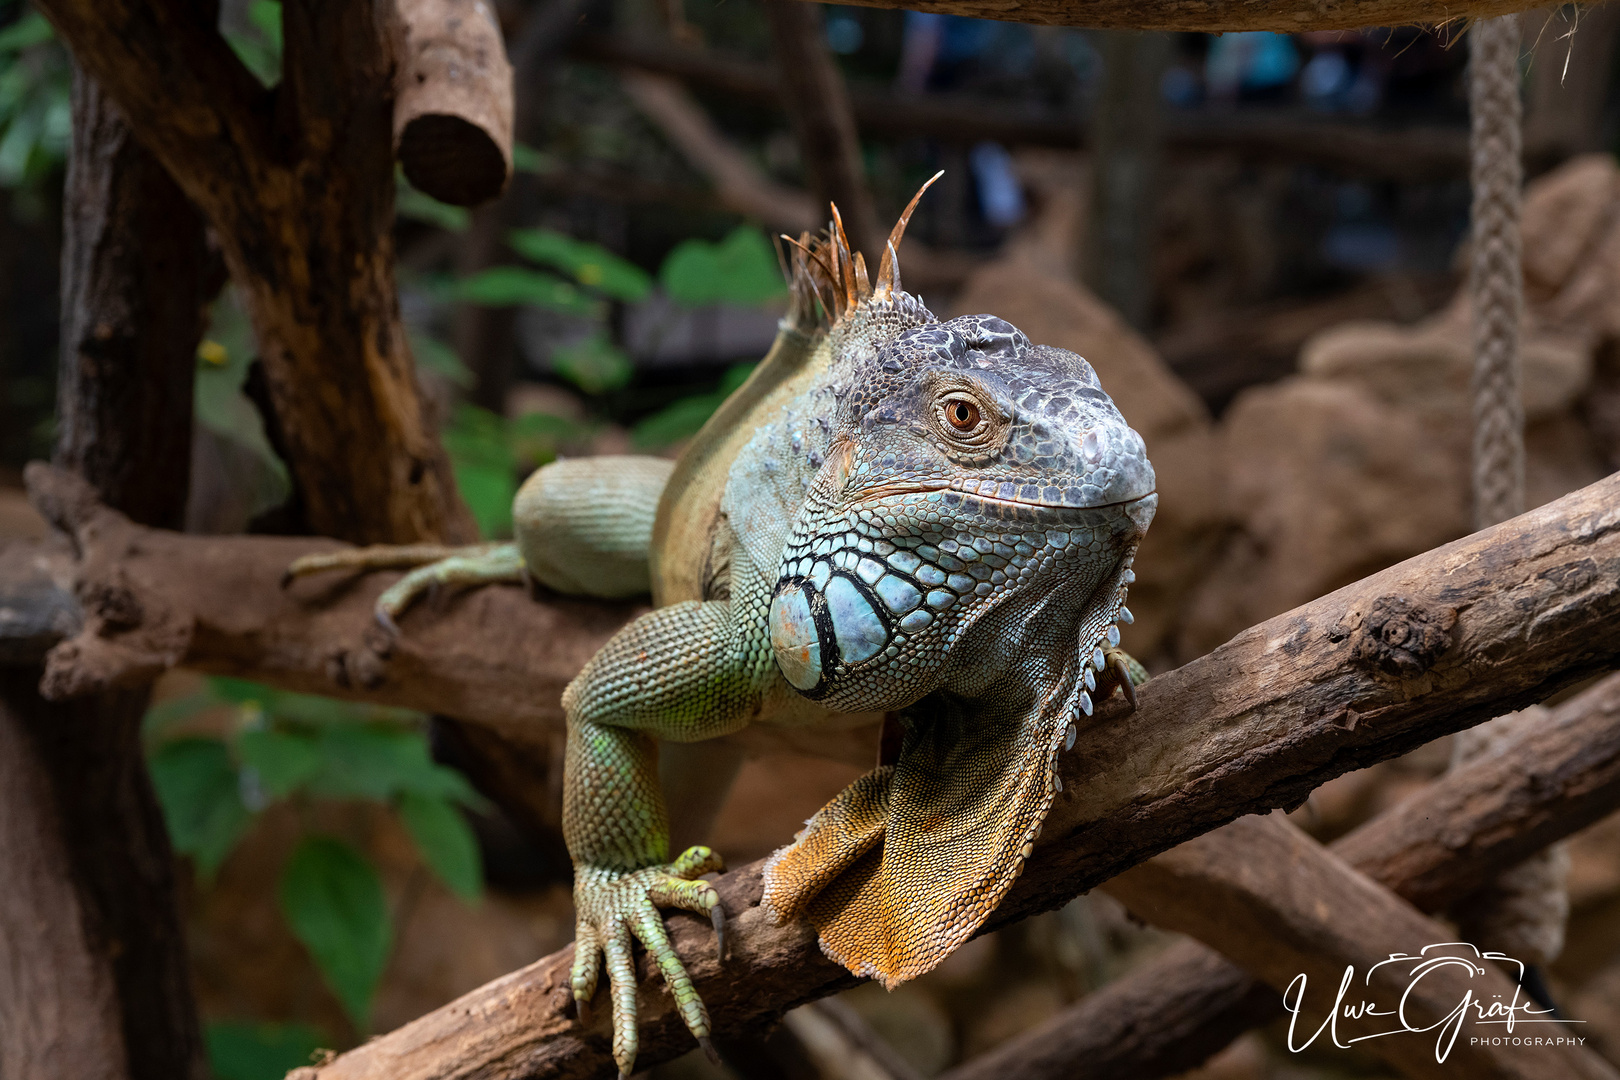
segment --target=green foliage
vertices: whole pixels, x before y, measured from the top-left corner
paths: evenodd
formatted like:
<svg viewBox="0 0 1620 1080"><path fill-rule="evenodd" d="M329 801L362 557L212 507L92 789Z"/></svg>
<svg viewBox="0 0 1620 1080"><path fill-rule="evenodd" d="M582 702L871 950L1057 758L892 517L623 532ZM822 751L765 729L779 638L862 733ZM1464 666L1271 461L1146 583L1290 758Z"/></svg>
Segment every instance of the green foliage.
<svg viewBox="0 0 1620 1080"><path fill-rule="evenodd" d="M583 437L589 429L563 418L541 414L530 414L510 420L466 402L456 406L451 425L442 435L460 491L486 539L509 536L512 528L511 509L521 467L533 468L555 459L560 443Z"/></svg>
<svg viewBox="0 0 1620 1080"><path fill-rule="evenodd" d="M530 261L568 273L581 284L618 300L634 302L644 299L651 290L652 280L645 271L598 245L576 240L553 230L537 228L516 230L508 233L508 244Z"/></svg>
<svg viewBox="0 0 1620 1080"><path fill-rule="evenodd" d="M257 509L266 509L283 501L291 487L285 465L269 444L259 411L242 391L257 350L253 330L239 293L228 287L211 307L209 329L198 349L198 364L194 387L194 413L197 422L214 434L238 446L263 465L275 488L257 500Z"/></svg>
<svg viewBox="0 0 1620 1080"><path fill-rule="evenodd" d="M455 233L464 232L470 225L470 212L466 208L441 202L413 187L405 180L402 169L396 172L395 210L397 215L431 224Z"/></svg>
<svg viewBox="0 0 1620 1080"><path fill-rule="evenodd" d="M260 1024L236 1022L215 1022L207 1025L204 1034L209 1066L216 1080L281 1080L289 1070L311 1063L312 1056L322 1045L321 1035L312 1027L304 1024Z"/></svg>
<svg viewBox="0 0 1620 1080"><path fill-rule="evenodd" d="M278 890L281 909L291 929L313 956L320 971L360 1032L367 1032L373 995L386 963L392 941L392 924L381 880L372 865L349 845L328 836L307 836L286 863Z"/></svg>
<svg viewBox="0 0 1620 1080"><path fill-rule="evenodd" d="M275 86L281 79L283 50L282 5L278 0L252 0L246 9L247 26L240 31L225 33L226 40L246 66L267 87Z"/></svg>
<svg viewBox="0 0 1620 1080"><path fill-rule="evenodd" d="M493 307L530 305L570 314L596 316L601 314L601 304L574 285L555 276L516 266L494 266L453 282L446 293L449 299Z"/></svg>
<svg viewBox="0 0 1620 1080"><path fill-rule="evenodd" d="M424 333L408 330L408 340L416 363L419 369L431 372L446 379L454 385L463 389L470 388L476 381L476 377L462 362L454 350L442 342Z"/></svg>
<svg viewBox="0 0 1620 1080"><path fill-rule="evenodd" d="M720 385L714 392L690 396L680 399L636 424L631 431L633 444L640 450L657 450L694 436L725 400L746 381L756 365L747 363L732 366L722 378Z"/></svg>
<svg viewBox="0 0 1620 1080"><path fill-rule="evenodd" d="M769 241L758 228L741 224L717 244L691 238L682 242L666 258L659 271L659 281L672 299L685 306L699 306L721 303L755 306L784 296L786 291L778 261Z"/></svg>
<svg viewBox="0 0 1620 1080"><path fill-rule="evenodd" d="M446 885L467 902L474 903L480 899L483 876L481 857L475 837L465 818L448 799L410 791L401 795L398 806L401 818L423 858Z"/></svg>
<svg viewBox="0 0 1620 1080"><path fill-rule="evenodd" d="M552 365L555 372L588 394L594 395L621 388L629 382L634 372L633 365L628 355L613 342L605 329L601 329L589 337L572 345L557 348L552 354Z"/></svg>
<svg viewBox="0 0 1620 1080"><path fill-rule="evenodd" d="M471 903L481 896L482 868L476 840L460 809L484 804L463 775L431 759L420 714L283 692L243 680L216 678L202 692L149 711L144 727L150 771L176 850L192 856L205 881L211 877L259 813L276 800L359 800L393 807L426 866L459 896ZM362 855L334 838L307 835L283 871L278 898L288 922L359 1029L366 1028L371 1000L393 937L379 877ZM232 709L235 721L225 736L178 734L174 730L204 711ZM240 1025L220 1031L220 1053L240 1054L231 1061L251 1061L254 1030Z"/></svg>
<svg viewBox="0 0 1620 1080"><path fill-rule="evenodd" d="M227 747L217 739L185 738L164 744L149 758L149 769L175 850L194 858L203 877L210 879L251 822L251 815L241 798L238 772Z"/></svg>
<svg viewBox="0 0 1620 1080"><path fill-rule="evenodd" d="M66 51L57 40L48 22L38 12L28 11L0 32L0 188L33 190L64 162L71 134L71 72ZM0 0L0 14L13 6Z"/></svg>

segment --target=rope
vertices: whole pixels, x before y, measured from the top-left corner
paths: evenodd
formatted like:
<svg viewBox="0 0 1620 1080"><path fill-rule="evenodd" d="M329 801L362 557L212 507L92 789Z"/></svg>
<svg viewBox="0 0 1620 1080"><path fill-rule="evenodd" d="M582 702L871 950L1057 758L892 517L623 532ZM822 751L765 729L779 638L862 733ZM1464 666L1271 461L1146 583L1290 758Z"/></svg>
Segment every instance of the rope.
<svg viewBox="0 0 1620 1080"><path fill-rule="evenodd" d="M1522 180L1518 55L1521 40L1516 15L1476 21L1470 31L1471 178L1473 195L1470 288L1473 317L1473 488L1475 528L1482 528L1524 512L1524 422L1520 383L1519 345L1522 298L1520 195Z"/></svg>
<svg viewBox="0 0 1620 1080"><path fill-rule="evenodd" d="M1470 31L1471 178L1473 195L1470 279L1473 343L1473 492L1475 528L1483 528L1524 512L1524 420L1520 384L1520 326L1523 308L1520 220L1522 173L1518 56L1521 40L1516 16L1476 21ZM1452 911L1463 936L1483 948L1500 949L1528 964L1547 964L1562 950L1569 903L1564 883L1569 858L1562 845L1553 845L1500 874ZM1530 710L1460 733L1454 746L1453 769L1490 751L1493 741L1508 739L1512 730L1537 721L1538 711Z"/></svg>

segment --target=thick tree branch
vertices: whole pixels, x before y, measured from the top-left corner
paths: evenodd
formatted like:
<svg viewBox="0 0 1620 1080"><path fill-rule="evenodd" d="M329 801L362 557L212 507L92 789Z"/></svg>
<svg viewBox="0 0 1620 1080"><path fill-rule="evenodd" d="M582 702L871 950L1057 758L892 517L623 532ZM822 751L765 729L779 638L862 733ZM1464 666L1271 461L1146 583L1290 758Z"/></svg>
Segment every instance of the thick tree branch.
<svg viewBox="0 0 1620 1080"><path fill-rule="evenodd" d="M1426 912L1442 911L1500 871L1620 808L1620 675L1612 675L1556 708L1544 722L1522 732L1498 753L1444 776L1331 846L1335 856ZM1066 1079L1082 1061L1096 1080L1153 1080L1191 1069L1245 1030L1283 1015L1277 992L1207 947L1189 941L1177 945L1147 967L1100 990L1031 1031L951 1071L946 1080L993 1080L1010 1074L1034 1080Z"/></svg>
<svg viewBox="0 0 1620 1080"><path fill-rule="evenodd" d="M370 0L331 3L291 0L284 5L285 81L273 94L260 86L218 34L206 5L173 0L46 0L39 6L70 45L79 64L105 88L139 140L151 150L213 225L233 277L246 294L267 376L270 400L310 528L357 541L472 539L472 524L456 495L448 461L423 416L395 295L390 232L393 217L392 54L387 31Z"/></svg>
<svg viewBox="0 0 1620 1080"><path fill-rule="evenodd" d="M1192 0L902 0L854 0L862 6L908 9L998 20L1105 29L1203 32L1218 33L1245 30L1264 30L1288 33L1415 24L1440 24L1468 18L1492 17L1539 6L1526 0L1463 0L1459 4L1438 0Z"/></svg>
<svg viewBox="0 0 1620 1080"><path fill-rule="evenodd" d="M1504 524L1412 559L1246 631L1213 653L1149 683L1134 715L1112 702L1081 730L1040 849L990 926L1054 907L1147 858L1243 815L1296 804L1323 781L1547 696L1575 680L1614 667L1620 643L1620 478L1616 475ZM404 624L406 644L444 632L459 640L464 660L483 648L514 665L504 686L468 688L491 670L461 671L412 654L380 663L359 683L340 647L359 627L299 644L288 635L317 626L317 595L277 597L262 572L315 545L300 541L214 540L215 555L195 547L178 560L165 535L121 524L35 470L36 499L54 520L73 527L85 555L80 592L94 598L117 586L138 603L86 611L87 631L53 652L49 686L58 693L104 685L141 664L223 665L286 685L399 701L397 662L426 665L410 677L484 708L541 696L513 659L524 642L530 667L545 666L549 646L574 647L574 637L545 642L570 622L562 604L526 604L514 590L485 590L453 598L446 612L414 611ZM488 1076L587 1075L608 1060L605 1017L582 1033L568 1014L567 952L541 961L342 1058L321 1072L332 1077L443 1075L462 1068ZM736 924L736 958L718 980L707 927L673 916L674 935L723 1030L768 1020L794 1005L849 984L848 976L821 956L805 926L769 927L758 910L758 867L727 874L718 885ZM656 983L642 995L648 1061L685 1049L685 1034ZM222 597L200 615L181 602L204 594ZM531 703L514 720L520 725L548 719ZM478 717L459 707L458 715L500 724L503 709ZM362 589L333 582L331 596L353 595ZM219 610L228 604L245 612L238 622ZM148 611L153 625L128 615Z"/></svg>

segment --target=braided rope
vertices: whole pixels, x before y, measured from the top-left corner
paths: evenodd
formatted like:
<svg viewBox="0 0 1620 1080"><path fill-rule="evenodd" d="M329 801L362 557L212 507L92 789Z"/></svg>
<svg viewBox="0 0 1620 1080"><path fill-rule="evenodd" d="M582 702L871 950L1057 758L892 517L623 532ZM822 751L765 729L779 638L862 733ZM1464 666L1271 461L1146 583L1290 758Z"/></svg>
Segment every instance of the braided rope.
<svg viewBox="0 0 1620 1080"><path fill-rule="evenodd" d="M1471 178L1473 195L1470 288L1473 317L1473 485L1475 528L1482 528L1524 512L1524 422L1520 383L1519 349L1522 296L1520 197L1522 178L1518 55L1521 40L1516 15L1476 21L1470 31Z"/></svg>

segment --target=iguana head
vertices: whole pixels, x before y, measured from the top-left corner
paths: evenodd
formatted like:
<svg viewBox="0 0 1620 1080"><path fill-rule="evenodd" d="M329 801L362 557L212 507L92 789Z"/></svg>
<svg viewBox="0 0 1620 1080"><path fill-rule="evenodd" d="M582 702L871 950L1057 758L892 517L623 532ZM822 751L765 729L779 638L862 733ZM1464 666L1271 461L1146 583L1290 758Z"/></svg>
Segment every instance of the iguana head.
<svg viewBox="0 0 1620 1080"><path fill-rule="evenodd" d="M1008 322L983 314L903 330L873 350L840 402L831 453L809 493L782 562L771 608L772 647L785 678L803 694L842 710L899 709L940 688L971 696L1005 676L1031 643L1026 615L1040 610L1043 636L1063 624L1076 655L1088 658L1105 643L1122 608L1132 555L1156 507L1154 476L1141 437L1131 430L1083 358L1060 349L1035 344Z"/></svg>
<svg viewBox="0 0 1620 1080"><path fill-rule="evenodd" d="M840 795L766 871L765 906L782 919L807 911L827 952L854 971L893 984L928 970L975 931L1011 885L1038 834L1059 784L1056 763L1077 719L1091 713L1106 646L1117 644L1133 556L1156 508L1155 479L1141 437L1129 427L1083 357L1033 342L1009 323L987 314L940 322L892 283L893 243L864 302L864 272L842 274L846 288L830 290L837 317L828 336L837 401L829 451L808 491L781 560L768 618L777 667L798 692L840 711L898 711L906 729L898 761ZM820 276L836 282L851 258L835 254ZM836 223L823 250L844 248Z"/></svg>

